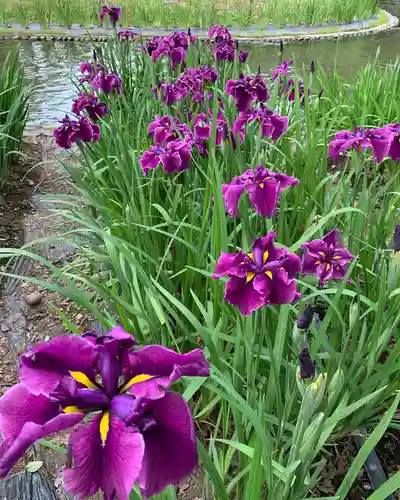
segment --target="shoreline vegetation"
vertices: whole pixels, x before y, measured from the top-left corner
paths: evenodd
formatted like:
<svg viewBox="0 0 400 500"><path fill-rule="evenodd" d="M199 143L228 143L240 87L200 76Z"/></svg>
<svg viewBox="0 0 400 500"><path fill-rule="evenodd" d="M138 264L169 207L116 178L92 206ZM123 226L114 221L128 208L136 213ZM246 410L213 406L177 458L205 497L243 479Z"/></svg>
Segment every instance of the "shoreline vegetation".
<svg viewBox="0 0 400 500"><path fill-rule="evenodd" d="M384 10L380 9L375 17L358 24L338 25L333 24L323 25L317 27L302 25L277 28L270 26L258 29L253 27L233 29L233 38L248 43L279 43L280 41L299 42L310 40L358 36L366 35L391 29L398 24L398 19ZM95 42L106 41L112 32L110 27L97 26L83 27L83 25L74 25L71 29L53 24L48 28L44 28L40 25L30 25L25 27L9 24L7 28L0 27L0 39L23 39L57 41L83 41L91 40ZM151 38L156 32L158 36L167 36L182 28L144 27L137 27L138 33L143 39ZM201 40L207 41L207 31L201 28L192 27L192 32ZM124 28L120 26L116 31L123 32Z"/></svg>
<svg viewBox="0 0 400 500"><path fill-rule="evenodd" d="M207 0L201 3L194 0L150 0L144 3L137 0L126 0L122 3L119 24L124 27L133 26L161 26L165 27L178 26L185 28L192 26L206 28L217 21L229 26L262 28L266 26L301 25L317 26L332 23L348 23L358 20L370 19L379 12L379 0L327 0L323 2L316 0L246 0L242 1L232 0L225 2L218 0ZM25 26L31 23L38 23L45 28L54 23L69 27L78 23L87 27L97 23L102 6L101 2L94 0L0 0L0 23L18 23Z"/></svg>

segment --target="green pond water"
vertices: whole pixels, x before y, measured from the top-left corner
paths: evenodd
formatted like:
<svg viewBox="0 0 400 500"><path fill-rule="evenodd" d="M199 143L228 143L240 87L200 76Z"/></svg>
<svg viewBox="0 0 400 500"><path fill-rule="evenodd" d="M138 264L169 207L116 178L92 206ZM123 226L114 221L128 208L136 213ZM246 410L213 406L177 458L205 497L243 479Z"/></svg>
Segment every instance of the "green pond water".
<svg viewBox="0 0 400 500"><path fill-rule="evenodd" d="M35 88L31 101L29 128L33 130L50 127L66 113L70 111L71 101L76 92L71 81L72 75L77 75L79 62L88 58L90 54L89 44L65 42L52 42L26 41L20 42L0 41L0 63L2 63L12 43L21 43L21 56L25 65L27 83L33 83ZM380 50L380 61L385 62L393 60L400 54L400 27L389 32L374 36L355 37L338 41L317 41L285 45L284 58L288 59L293 56L298 67L309 64L311 60L317 61L329 70L336 59L338 70L343 77L350 80L357 70L374 57L378 49ZM262 72L266 72L276 65L279 48L275 45L252 45L246 48L251 51L250 65L255 71L260 67ZM381 2L383 8L400 18L400 0L385 0Z"/></svg>

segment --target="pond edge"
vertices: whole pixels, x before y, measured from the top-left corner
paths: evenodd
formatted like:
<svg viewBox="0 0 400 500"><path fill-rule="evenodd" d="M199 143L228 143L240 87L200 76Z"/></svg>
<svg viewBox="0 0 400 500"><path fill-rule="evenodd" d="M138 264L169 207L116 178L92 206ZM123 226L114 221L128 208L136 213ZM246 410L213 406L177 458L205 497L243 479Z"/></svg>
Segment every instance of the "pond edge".
<svg viewBox="0 0 400 500"><path fill-rule="evenodd" d="M391 30L399 25L399 18L382 9L379 11L380 17L385 17L385 22L376 26L364 28L358 30L342 28L341 31L307 33L308 28L304 26L304 32L300 32L295 34L287 34L265 35L261 31L257 34L244 30L240 35L234 35L233 38L248 44L278 44L281 42L300 43L305 41L343 39L360 36L373 35ZM0 30L0 40L19 40L42 41L59 41L82 42L91 40L98 42L107 41L112 30L102 30L104 34L98 35L99 30L88 30L87 33L73 33L72 30L65 32L46 30L40 31L40 30L30 33L26 31L12 31L13 28L5 28ZM139 33L141 37L146 38L152 37L156 34L162 36L168 35L181 28L164 30L160 29L159 33L154 33L154 28L142 28ZM202 34L198 34L198 38L202 40L207 40L207 36L203 34L205 30L197 30L194 28L191 33L196 34L196 31L202 31ZM320 29L325 31L328 28L325 26ZM372 19L366 22L374 22L377 20Z"/></svg>

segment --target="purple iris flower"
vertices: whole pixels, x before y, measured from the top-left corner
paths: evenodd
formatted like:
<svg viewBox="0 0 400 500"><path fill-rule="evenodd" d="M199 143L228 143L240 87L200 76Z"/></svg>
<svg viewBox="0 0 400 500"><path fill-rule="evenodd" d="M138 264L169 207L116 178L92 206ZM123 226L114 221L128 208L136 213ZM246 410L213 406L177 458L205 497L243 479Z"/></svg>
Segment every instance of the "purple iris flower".
<svg viewBox="0 0 400 500"><path fill-rule="evenodd" d="M115 89L118 95L121 93L122 81L120 77L112 73L107 74L102 72L95 77L92 82L92 86L95 90L105 92L103 93L110 94Z"/></svg>
<svg viewBox="0 0 400 500"><path fill-rule="evenodd" d="M163 147L155 146L150 146L149 151L145 151L139 161L144 175L147 176L150 169L156 169L161 163L163 167L164 172L169 174L182 172L183 171L189 169L192 146L190 137L185 137L183 140L179 139L165 143Z"/></svg>
<svg viewBox="0 0 400 500"><path fill-rule="evenodd" d="M115 25L118 20L119 20L121 13L121 8L114 6L106 7L108 6L103 6L101 10L100 18L102 22L103 22L106 15L108 15L113 25Z"/></svg>
<svg viewBox="0 0 400 500"><path fill-rule="evenodd" d="M162 116L157 115L152 123L149 124L148 129L148 134L150 137L154 137L154 144L157 146L161 146L165 143L177 139L181 136L191 136L191 130L187 124L180 123L178 119L172 119L168 116Z"/></svg>
<svg viewBox="0 0 400 500"><path fill-rule="evenodd" d="M255 100L262 103L268 100L269 96L268 90L264 78L260 75L253 76L253 77L246 75L237 80L228 80L226 84L226 93L234 98L236 102L236 106L239 111L246 111L251 103Z"/></svg>
<svg viewBox="0 0 400 500"><path fill-rule="evenodd" d="M92 121L96 121L101 118L104 117L107 112L107 105L99 102L98 97L93 93L89 93L81 92L79 96L73 102L72 107L72 111L75 115L79 115L84 110Z"/></svg>
<svg viewBox="0 0 400 500"><path fill-rule="evenodd" d="M148 54L148 55L152 56L152 54L158 47L163 40L163 37L159 36L155 36L151 38L146 40L144 49Z"/></svg>
<svg viewBox="0 0 400 500"><path fill-rule="evenodd" d="M396 124L389 124L384 127L384 129L388 130L389 132L393 134L391 145L389 150L388 155L391 159L395 161L399 161L400 159L400 124L398 123Z"/></svg>
<svg viewBox="0 0 400 500"><path fill-rule="evenodd" d="M295 84L296 86L295 80L291 79L290 78L287 82L287 87L283 89L281 93L281 97L288 95L289 102L290 101L294 101L296 96L295 89ZM299 95L301 102L304 98L304 85L303 83L300 79L298 82L298 89ZM308 89L308 95L310 95L310 89Z"/></svg>
<svg viewBox="0 0 400 500"><path fill-rule="evenodd" d="M284 61L277 66L272 72L272 77L275 81L280 75L287 76L289 73L290 68L293 63L293 59L285 61Z"/></svg>
<svg viewBox="0 0 400 500"><path fill-rule="evenodd" d="M88 75L79 79L82 83L87 82L92 82L92 81L98 73L103 72L105 71L105 67L101 64L99 63L95 63L90 60L80 64L80 72L86 75Z"/></svg>
<svg viewBox="0 0 400 500"><path fill-rule="evenodd" d="M240 50L238 57L238 61L241 63L245 63L246 62L249 55L249 52Z"/></svg>
<svg viewBox="0 0 400 500"><path fill-rule="evenodd" d="M340 233L339 229L334 229L327 234L322 240L315 240L301 245L304 251L302 259L302 270L303 274L308 274L317 276L322 287L328 280L343 280L347 272L349 262L355 258L349 251L341 246Z"/></svg>
<svg viewBox="0 0 400 500"><path fill-rule="evenodd" d="M104 338L90 332L81 337L72 335L58 337L38 345L20 357L20 382L7 391L0 400L0 424L3 440L0 445L0 477L4 478L18 460L33 443L51 434L81 424L71 433L69 446L74 466L65 469L63 475L65 489L79 498L91 497L101 488L106 499L128 500L134 482L140 486L145 498L155 495L171 484L177 484L196 468L197 462L194 427L189 407L180 395L169 390L170 385L184 376L209 376L209 365L200 349L182 355L157 345L134 349L135 340L120 327L114 327Z"/></svg>
<svg viewBox="0 0 400 500"><path fill-rule="evenodd" d="M194 134L196 138L203 140L209 139L211 136L211 125L206 114L207 113L200 113L195 118L193 127L194 129Z"/></svg>
<svg viewBox="0 0 400 500"><path fill-rule="evenodd" d="M80 141L85 142L98 141L100 137L100 127L96 124L91 123L86 117L81 117L77 120L72 120L66 114L64 119L60 120L61 126L53 130L53 135L56 141L57 145L63 148L68 149L72 147L72 144Z"/></svg>
<svg viewBox="0 0 400 500"><path fill-rule="evenodd" d="M188 48L188 38L189 38L186 32L182 31L177 31L168 37L168 40L172 47L176 48L180 47L186 49Z"/></svg>
<svg viewBox="0 0 400 500"><path fill-rule="evenodd" d="M178 47L172 49L169 56L170 58L172 71L174 71L178 65L184 62L186 58L186 50L182 47Z"/></svg>
<svg viewBox="0 0 400 500"><path fill-rule="evenodd" d="M222 110L220 109L217 114L216 121L216 145L220 145L221 144L223 140L225 140L228 134L228 124L226 119ZM209 110L209 115L212 122L213 118L212 110Z"/></svg>
<svg viewBox="0 0 400 500"><path fill-rule="evenodd" d="M256 118L261 124L261 133L263 137L270 137L274 141L281 137L288 127L288 116L282 116L265 107L259 110Z"/></svg>
<svg viewBox="0 0 400 500"><path fill-rule="evenodd" d="M238 206L241 195L247 190L251 203L259 215L263 217L270 218L276 216L277 204L281 193L289 187L294 186L300 183L299 179L284 174L272 172L262 166L258 166L255 171L248 169L242 174L233 178L230 184L223 184L222 187L225 209L231 216L239 217L239 213Z"/></svg>
<svg viewBox="0 0 400 500"><path fill-rule="evenodd" d="M93 74L95 71L93 62L89 60L80 64L80 72L84 74L86 73L89 74Z"/></svg>
<svg viewBox="0 0 400 500"><path fill-rule="evenodd" d="M233 40L222 39L217 41L213 43L212 53L217 61L226 61L233 62L235 58L235 48Z"/></svg>
<svg viewBox="0 0 400 500"><path fill-rule="evenodd" d="M240 112L233 125L232 130L234 134L243 133L246 123L251 123L255 121L259 122L261 126L261 135L264 137L270 137L274 142L281 137L288 127L288 117L279 115L275 113L267 107L262 107L259 109L251 109L246 111Z"/></svg>
<svg viewBox="0 0 400 500"><path fill-rule="evenodd" d="M214 279L229 276L225 290L225 300L229 303L237 306L242 315L246 316L266 305L287 304L298 300L301 294L297 290L297 284L294 278L301 268L300 259L297 255L288 253L286 249L274 247L275 232L270 232L266 237L253 239L252 251L246 255L242 250L235 254L222 252L215 269Z"/></svg>
<svg viewBox="0 0 400 500"><path fill-rule="evenodd" d="M118 34L118 40L125 39L134 38L139 35L138 33L131 30L127 30L125 31L120 31Z"/></svg>
<svg viewBox="0 0 400 500"><path fill-rule="evenodd" d="M384 158L388 155L391 148L393 137L393 133L389 130L385 128L379 129L367 129L363 130L359 127L357 127L355 132L347 130L340 131L336 134L334 139L328 144L328 155L335 160L338 160L340 153L346 153L351 149L362 152L371 147L375 159L377 163L382 162Z"/></svg>
<svg viewBox="0 0 400 500"><path fill-rule="evenodd" d="M158 41L158 45L151 53L152 61L155 62L160 58L165 56L170 58L171 63L171 67L174 71L178 64L180 64L184 62L186 58L186 49L188 45L187 36L185 32L176 32L169 37L165 37L160 41Z"/></svg>
<svg viewBox="0 0 400 500"><path fill-rule="evenodd" d="M208 65L204 65L199 67L199 71L202 79L204 81L209 81L213 83L217 81L218 77L218 73L216 69Z"/></svg>
<svg viewBox="0 0 400 500"><path fill-rule="evenodd" d="M225 39L230 40L233 38L232 37L229 31L225 26L219 25L213 25L209 28L208 33L208 37L211 39Z"/></svg>
<svg viewBox="0 0 400 500"><path fill-rule="evenodd" d="M180 100L184 97L184 95L182 91L176 84L162 83L160 87L162 98L163 103L164 103L169 106Z"/></svg>
<svg viewBox="0 0 400 500"><path fill-rule="evenodd" d="M185 98L191 95L192 102L204 102L207 90L209 99L213 96L207 89L207 83L215 83L218 77L217 71L211 67L206 65L199 68L188 68L176 79L174 83L162 83L160 87L162 95L163 102L168 105L171 105L175 102Z"/></svg>
<svg viewBox="0 0 400 500"><path fill-rule="evenodd" d="M169 56L172 49L172 47L167 38L163 38L159 43L156 49L152 51L151 55L153 63L157 61L160 58L164 56Z"/></svg>

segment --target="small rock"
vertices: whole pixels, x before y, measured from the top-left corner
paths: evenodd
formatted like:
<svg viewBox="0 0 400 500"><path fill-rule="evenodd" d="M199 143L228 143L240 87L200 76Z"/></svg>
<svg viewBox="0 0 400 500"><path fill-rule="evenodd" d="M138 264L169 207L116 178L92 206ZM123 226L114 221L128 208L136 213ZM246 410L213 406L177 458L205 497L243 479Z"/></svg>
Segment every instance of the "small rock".
<svg viewBox="0 0 400 500"><path fill-rule="evenodd" d="M42 299L42 295L41 292L37 291L31 293L30 294L24 295L25 302L29 305L31 306L35 306L39 305Z"/></svg>
<svg viewBox="0 0 400 500"><path fill-rule="evenodd" d="M8 332L10 329L4 322L1 326L1 331L4 332Z"/></svg>

